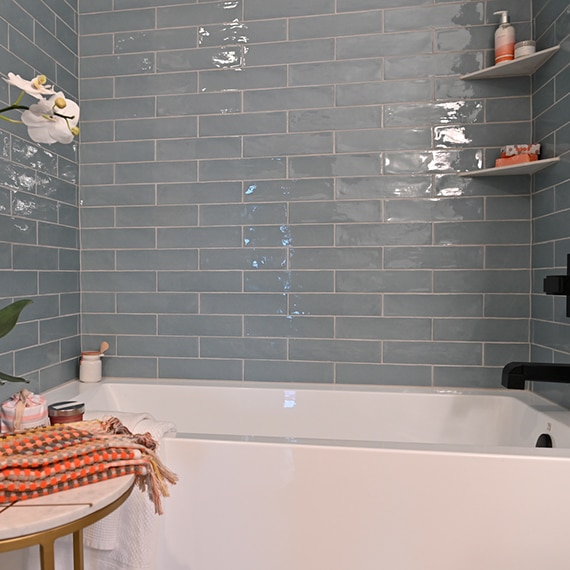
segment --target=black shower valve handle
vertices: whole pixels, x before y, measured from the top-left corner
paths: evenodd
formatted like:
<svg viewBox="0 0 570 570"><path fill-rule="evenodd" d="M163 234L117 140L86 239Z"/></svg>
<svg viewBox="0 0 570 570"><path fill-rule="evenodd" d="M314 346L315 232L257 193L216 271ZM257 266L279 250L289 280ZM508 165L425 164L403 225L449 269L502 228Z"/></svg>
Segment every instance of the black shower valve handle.
<svg viewBox="0 0 570 570"><path fill-rule="evenodd" d="M567 255L567 275L552 275L544 277L543 286L543 290L546 294L566 296L567 301L566 308L566 316L570 318L570 254Z"/></svg>
<svg viewBox="0 0 570 570"><path fill-rule="evenodd" d="M570 278L565 276L552 275L545 277L544 282L544 293L552 295L570 295Z"/></svg>

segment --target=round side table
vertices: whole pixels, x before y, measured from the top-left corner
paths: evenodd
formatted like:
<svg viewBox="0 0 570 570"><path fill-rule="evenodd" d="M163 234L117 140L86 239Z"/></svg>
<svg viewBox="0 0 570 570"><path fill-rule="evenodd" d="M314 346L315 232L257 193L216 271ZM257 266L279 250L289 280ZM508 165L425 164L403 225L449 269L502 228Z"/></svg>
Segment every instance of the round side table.
<svg viewBox="0 0 570 570"><path fill-rule="evenodd" d="M55 570L54 541L63 536L73 533L73 550L74 570L84 570L83 543L83 529L105 517L124 503L132 491L135 479L133 474L91 484L79 488L59 492L43 497L18 502L8 505L0 505L0 553L36 545L40 545L41 570Z"/></svg>

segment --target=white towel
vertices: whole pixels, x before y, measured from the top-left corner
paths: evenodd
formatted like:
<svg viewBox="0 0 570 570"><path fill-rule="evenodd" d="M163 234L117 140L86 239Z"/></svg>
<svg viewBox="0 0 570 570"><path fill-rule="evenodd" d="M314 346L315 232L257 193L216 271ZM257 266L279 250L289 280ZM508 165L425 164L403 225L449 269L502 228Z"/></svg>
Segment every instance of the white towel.
<svg viewBox="0 0 570 570"><path fill-rule="evenodd" d="M154 506L146 493L135 487L126 502L111 515L86 528L84 532L85 558L85 570L149 570L154 568L160 528L160 517L155 514ZM166 434L173 434L177 430L172 422L156 421L149 413L89 412L84 415L85 420L112 416L116 417L133 433L149 433L159 443Z"/></svg>

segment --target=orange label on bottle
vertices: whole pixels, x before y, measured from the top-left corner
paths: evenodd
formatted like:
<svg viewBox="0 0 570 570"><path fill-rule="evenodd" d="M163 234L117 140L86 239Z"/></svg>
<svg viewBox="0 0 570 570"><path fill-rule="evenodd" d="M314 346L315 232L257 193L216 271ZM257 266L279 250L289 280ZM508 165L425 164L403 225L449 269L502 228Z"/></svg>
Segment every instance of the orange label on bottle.
<svg viewBox="0 0 570 570"><path fill-rule="evenodd" d="M514 43L506 43L497 47L495 51L495 63L503 62L508 61L514 60Z"/></svg>

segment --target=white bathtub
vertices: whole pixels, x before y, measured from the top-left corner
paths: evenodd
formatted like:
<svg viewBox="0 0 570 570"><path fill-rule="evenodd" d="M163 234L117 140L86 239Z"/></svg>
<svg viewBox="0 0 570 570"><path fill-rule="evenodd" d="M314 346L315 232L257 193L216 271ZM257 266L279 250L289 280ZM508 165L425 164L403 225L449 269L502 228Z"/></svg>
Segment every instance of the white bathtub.
<svg viewBox="0 0 570 570"><path fill-rule="evenodd" d="M156 419L175 421L179 434L165 439L162 446L165 462L181 477L165 504L164 528L156 570L534 570L541 568L568 570L570 555L567 544L570 516L570 413L528 392L499 390L446 390L182 381L109 379L99 384L70 383L47 393L48 401L74 399L85 402L87 410L151 412ZM536 442L543 433L551 438L553 449L536 449Z"/></svg>

